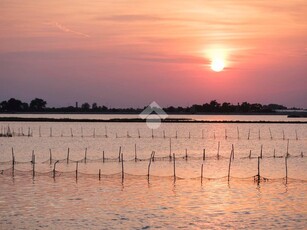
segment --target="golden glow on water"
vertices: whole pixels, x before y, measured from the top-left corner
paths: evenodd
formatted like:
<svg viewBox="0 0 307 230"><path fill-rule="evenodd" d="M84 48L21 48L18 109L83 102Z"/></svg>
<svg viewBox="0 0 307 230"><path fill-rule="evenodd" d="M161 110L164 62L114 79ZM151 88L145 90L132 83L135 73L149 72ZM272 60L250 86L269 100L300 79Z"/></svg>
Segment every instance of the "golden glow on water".
<svg viewBox="0 0 307 230"><path fill-rule="evenodd" d="M121 145L125 161L125 178L122 185L120 174L109 178L98 179L98 170L101 169L102 174L121 173L121 164L117 162L100 163L79 163L79 178L75 179L75 163L59 163L56 168L60 172L55 179L49 176L36 176L33 182L31 175L32 164L15 164L15 170L23 170L31 176L21 176L19 171L13 180L10 175L0 175L0 224L4 229L24 227L33 229L39 226L47 228L102 228L109 229L114 227L136 229L152 227L171 228L260 228L264 226L271 228L278 228L283 226L303 228L305 224L302 220L306 214L306 157L295 157L307 148L307 130L304 124L185 124L164 124L153 133L155 137L151 139L151 131L142 123L137 124L127 123L10 123L11 128L18 130L21 126L25 131L29 126L33 131L33 137L24 137L0 138L0 161L11 161L11 148L14 147L16 161L29 161L33 150L35 150L37 164L35 169L40 172L52 170L53 165L39 163L49 158L49 149L51 147L54 159L65 159L69 147L71 160L81 160L87 147L87 159L100 159L104 150L107 157L113 158L118 156L118 150ZM204 161L191 159L176 161L176 174L178 178L174 184L173 176L173 161L157 161L152 163L149 184L146 177L147 173L148 161L127 161L134 158L134 146L137 145L138 158L147 158L153 150L157 157L169 155L169 139L162 136L163 129L168 137L172 136L172 151L178 156L184 156L187 147L189 157L200 157L205 147L208 159ZM251 149L253 158L259 155L262 143L264 157L261 161L261 175L273 179L266 182L254 183L252 176L257 175L257 158L245 159ZM283 156L286 151L288 137L290 141L289 150L291 156L288 160L289 183L285 184L284 158L272 158L274 148L278 156ZM228 161L232 143L235 147L235 157L231 169L231 181L227 182ZM200 183L200 168L204 163L204 177L203 184ZM221 160L215 159L219 142ZM11 168L11 165L0 165L0 170ZM141 130L141 138L137 138L137 129ZM53 130L53 137L49 137L50 126ZM103 137L107 126L108 138ZM42 137L37 136L40 126ZM273 141L270 137L269 126L273 135ZM96 131L96 137L92 137L94 127ZM74 133L74 137L70 137L70 128ZM259 128L261 132L261 138L257 137ZM283 129L286 136L285 141L282 136ZM246 139L250 129L250 140ZM295 180L290 178L304 179L305 181ZM81 126L84 134L81 138ZM132 137L127 137L127 130ZM118 138L114 137L117 132ZM298 134L298 141L295 130Z"/></svg>

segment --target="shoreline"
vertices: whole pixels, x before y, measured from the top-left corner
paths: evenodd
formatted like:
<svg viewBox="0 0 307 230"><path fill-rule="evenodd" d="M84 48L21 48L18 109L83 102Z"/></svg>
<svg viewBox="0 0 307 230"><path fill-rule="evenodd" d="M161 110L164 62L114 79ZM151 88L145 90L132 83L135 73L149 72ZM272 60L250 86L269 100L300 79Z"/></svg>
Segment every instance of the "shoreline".
<svg viewBox="0 0 307 230"><path fill-rule="evenodd" d="M155 122L159 122L160 120L149 119L147 120L139 118L125 118L103 119L83 119L61 118L33 118L11 117L0 117L0 122L73 122L78 122L82 123L86 122L95 123L134 123ZM229 120L222 120L218 121L206 120L199 120L175 118L171 118L169 119L165 119L160 121L163 123L256 123L279 124L307 124L307 121L266 121L262 120L258 121L251 121Z"/></svg>

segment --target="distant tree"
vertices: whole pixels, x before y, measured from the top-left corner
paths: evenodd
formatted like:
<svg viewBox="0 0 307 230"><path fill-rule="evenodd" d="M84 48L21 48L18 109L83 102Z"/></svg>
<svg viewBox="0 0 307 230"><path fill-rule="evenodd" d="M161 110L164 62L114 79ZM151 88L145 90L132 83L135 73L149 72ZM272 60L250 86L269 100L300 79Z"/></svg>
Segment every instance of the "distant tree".
<svg viewBox="0 0 307 230"><path fill-rule="evenodd" d="M249 103L245 102L244 102L240 105L238 105L240 113L241 112L251 112L251 105Z"/></svg>
<svg viewBox="0 0 307 230"><path fill-rule="evenodd" d="M98 108L97 103L93 103L92 106L92 110L94 111L98 111Z"/></svg>
<svg viewBox="0 0 307 230"><path fill-rule="evenodd" d="M0 108L1 112L5 112L7 109L8 102L6 101L2 101L0 104Z"/></svg>
<svg viewBox="0 0 307 230"><path fill-rule="evenodd" d="M29 110L29 106L28 103L24 103L26 102L22 103L22 110L24 111L28 111Z"/></svg>
<svg viewBox="0 0 307 230"><path fill-rule="evenodd" d="M105 106L101 106L103 107L98 107L102 110L100 111L105 111L103 112L108 111L108 108Z"/></svg>
<svg viewBox="0 0 307 230"><path fill-rule="evenodd" d="M85 102L87 103L84 103L81 105L81 109L84 111L89 111L90 110L90 106L89 103Z"/></svg>
<svg viewBox="0 0 307 230"><path fill-rule="evenodd" d="M285 110L288 108L282 105L274 104L270 104L266 106L268 107L268 108L272 110Z"/></svg>
<svg viewBox="0 0 307 230"><path fill-rule="evenodd" d="M6 109L8 111L15 111L17 112L22 111L23 107L22 105L23 103L21 101L14 98L12 98L8 100L6 106L7 106Z"/></svg>
<svg viewBox="0 0 307 230"><path fill-rule="evenodd" d="M30 102L30 109L33 111L42 111L46 106L47 102L42 99L38 98L36 98Z"/></svg>

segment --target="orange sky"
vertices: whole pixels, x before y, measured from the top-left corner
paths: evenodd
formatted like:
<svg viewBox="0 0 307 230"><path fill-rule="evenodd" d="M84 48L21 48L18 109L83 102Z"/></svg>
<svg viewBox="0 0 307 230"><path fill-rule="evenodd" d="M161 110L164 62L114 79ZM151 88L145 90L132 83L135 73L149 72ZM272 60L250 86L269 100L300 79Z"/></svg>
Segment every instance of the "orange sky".
<svg viewBox="0 0 307 230"><path fill-rule="evenodd" d="M134 0L90 1L29 1L1 0L0 5L0 101L14 97L27 101L37 97L44 98L52 106L73 105L75 101L101 104L117 107L143 106L155 101L164 106L171 105L188 105L207 102L213 99L235 103L244 101L266 103L274 103L307 108L307 1L298 0L266 1L237 0L187 1L183 0L153 1ZM224 60L225 68L222 72L213 72L210 67L212 60L217 57Z"/></svg>

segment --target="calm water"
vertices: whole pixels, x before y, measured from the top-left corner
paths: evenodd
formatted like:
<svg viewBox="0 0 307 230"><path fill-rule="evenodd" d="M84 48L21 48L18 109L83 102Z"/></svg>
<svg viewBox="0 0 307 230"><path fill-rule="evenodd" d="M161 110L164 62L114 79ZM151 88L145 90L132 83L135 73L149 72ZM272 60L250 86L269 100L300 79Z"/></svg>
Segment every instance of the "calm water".
<svg viewBox="0 0 307 230"><path fill-rule="evenodd" d="M65 159L70 148L70 161L84 159L86 148L88 161L102 158L103 150L106 158L117 158L120 146L125 158L124 166L125 176L122 184L121 177L122 164L118 162L78 163L78 179L76 182L74 170L77 164L60 162L56 165L59 172L54 180L51 176L36 176L33 181L31 174L32 164L15 164L16 174L14 178L6 173L11 171L12 164L0 164L0 169L5 171L4 175L0 175L1 188L0 193L0 229L28 228L71 228L121 229L162 228L228 228L290 228L305 229L307 219L307 204L306 197L307 187L306 162L307 136L307 124L164 124L153 132L143 123L26 123L0 123L3 130L9 126L17 134L22 132L26 135L30 132L32 136L15 136L11 138L0 138L0 162L10 161L12 157L11 153L13 147L16 162L30 162L33 149L36 157L36 172L47 172L53 170L53 165L41 162L48 160L51 149L53 159ZM133 162L136 147L137 158L148 158L153 150L156 157L168 156L172 152L178 157L188 155L188 160L176 160L176 182L173 177L173 161L156 161L152 163L150 172L151 176L148 183L146 175L149 161ZM263 157L260 167L260 175L270 180L256 184L252 178L257 174L257 158L262 150ZM227 181L229 157L233 144L236 155L231 167L231 181ZM289 156L288 161L288 184L285 183L285 158L277 158L286 155L288 149ZM286 119L274 116L256 117L251 120L265 120ZM108 179L104 177L99 181L98 176L99 168L103 175L117 173ZM204 164L204 179L201 185L200 176L201 164ZM221 120L238 120L237 116L227 116ZM201 160L204 148L206 152L206 161ZM241 120L251 119L251 116L240 116ZM251 151L252 159L247 158ZM274 150L277 157L273 158ZM218 115L216 121L222 118ZM220 154L220 159L215 158Z"/></svg>

